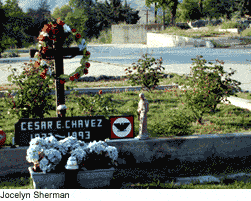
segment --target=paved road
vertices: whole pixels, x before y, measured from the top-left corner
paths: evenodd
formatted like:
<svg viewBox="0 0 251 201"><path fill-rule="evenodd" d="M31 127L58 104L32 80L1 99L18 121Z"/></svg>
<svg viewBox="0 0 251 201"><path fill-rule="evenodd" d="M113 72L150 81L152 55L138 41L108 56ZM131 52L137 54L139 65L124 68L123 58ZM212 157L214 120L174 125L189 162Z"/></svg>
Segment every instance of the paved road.
<svg viewBox="0 0 251 201"><path fill-rule="evenodd" d="M180 74L189 74L192 63L192 58L196 58L196 55L202 55L205 60L215 63L215 59L223 60L225 63L223 67L225 71L230 72L230 68L238 71L230 78L242 82L241 89L251 91L250 76L250 72L251 68L249 59L250 57L251 49L248 47L225 49L196 48L190 47L182 48L178 47L172 48L161 47L157 48L150 48L146 45L138 44L110 44L108 45L92 45L87 47L91 54L90 60L91 66L89 70L88 76L110 75L117 76L126 75L124 69L129 66L134 62L137 63L138 59L142 58L142 54L149 53L156 59L163 58L163 62L162 66L165 67L165 73L169 73L172 72ZM69 74L78 67L82 57L78 56L72 59L64 59L64 73ZM6 72L7 68L10 64L2 63L0 65L0 84L7 83L7 76L12 72ZM19 67L19 73L21 69L23 62L11 63L12 67ZM31 59L27 57L22 59L27 61ZM21 58L15 58L17 60ZM15 59L9 59L13 61Z"/></svg>

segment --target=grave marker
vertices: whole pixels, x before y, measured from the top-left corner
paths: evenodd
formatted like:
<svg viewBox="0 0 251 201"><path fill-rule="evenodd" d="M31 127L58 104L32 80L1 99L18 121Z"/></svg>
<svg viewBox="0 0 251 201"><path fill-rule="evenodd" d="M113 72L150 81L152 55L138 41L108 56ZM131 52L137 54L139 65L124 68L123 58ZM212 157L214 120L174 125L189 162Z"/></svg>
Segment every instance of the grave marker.
<svg viewBox="0 0 251 201"><path fill-rule="evenodd" d="M53 118L38 118L34 119L24 118L19 120L15 125L15 144L22 146L29 146L30 140L36 137L40 137L44 138L53 135L57 140L61 140L69 136L75 137L79 140L86 142L97 141L101 140L103 141L108 138L115 139L134 138L134 129L133 116L111 116L108 120L103 116L75 116L77 117Z"/></svg>

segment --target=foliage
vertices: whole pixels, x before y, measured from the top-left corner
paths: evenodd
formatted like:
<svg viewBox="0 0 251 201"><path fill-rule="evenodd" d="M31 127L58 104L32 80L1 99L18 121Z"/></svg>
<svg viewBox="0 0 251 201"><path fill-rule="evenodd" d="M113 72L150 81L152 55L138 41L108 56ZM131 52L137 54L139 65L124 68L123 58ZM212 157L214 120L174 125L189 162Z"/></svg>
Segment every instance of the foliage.
<svg viewBox="0 0 251 201"><path fill-rule="evenodd" d="M242 36L251 36L251 28L247 28L249 29L245 29L242 33Z"/></svg>
<svg viewBox="0 0 251 201"><path fill-rule="evenodd" d="M79 95L78 91L72 91L71 94L76 96L70 96L69 101L71 101L75 102L78 106L78 108L70 107L69 108L67 111L67 115L72 116L78 111L83 111L86 115L91 116L103 115L105 118L109 119L109 115L111 114L118 113L118 112L115 108L115 104L113 104L111 100L112 96L113 95L105 96L101 96L102 92L101 90L99 95L97 94L94 96L87 99L86 98L77 96Z"/></svg>
<svg viewBox="0 0 251 201"><path fill-rule="evenodd" d="M95 3L91 0L86 1L76 0L71 0L68 4L74 8L74 14L72 14L72 18L74 16L76 11L82 13L81 16L85 16L87 18L82 23L83 34L86 38L90 39L99 37L102 30L110 28L112 24L116 24L122 22L131 23L136 24L139 19L138 12L140 11L133 11L126 3L124 6L121 4L121 0L111 0L109 4L106 0L104 3L96 2ZM65 22L70 24L70 20Z"/></svg>
<svg viewBox="0 0 251 201"><path fill-rule="evenodd" d="M176 15L177 8L180 3L179 4L178 0L173 0L175 1L171 0L146 0L146 6L148 7L153 3L159 3L157 4L156 4L156 8L157 8L161 7L163 11L167 9L168 8L170 10L171 14L171 24L174 25L174 22ZM163 15L163 21L166 22L165 17L165 15Z"/></svg>
<svg viewBox="0 0 251 201"><path fill-rule="evenodd" d="M206 60L200 60L201 56L197 56L197 58L191 60L195 60L194 64L197 65L192 68L193 77L185 82L185 87L189 87L184 91L185 96L183 98L182 103L185 103L186 108L190 109L200 124L203 113L211 111L215 111L217 104L219 104L221 100L224 100L224 97L228 97L231 95L237 96L233 90L241 90L239 86L241 83L234 80L228 78L228 76L232 75L235 71L228 73L224 81L221 80L221 76L223 76L226 72L224 71L222 66L215 65L215 67L209 67L205 66ZM206 72L206 69L213 70L213 72ZM217 60L216 61L223 64L225 63ZM213 64L210 61L209 64Z"/></svg>
<svg viewBox="0 0 251 201"><path fill-rule="evenodd" d="M50 18L51 18L50 9L49 11L49 6L46 1L43 1L41 0L39 5L38 9L36 9L28 8L26 15L32 18L33 19L32 23L32 27L30 24L29 27L29 31L28 29L29 35L33 36L34 43L35 42L37 42L37 39L39 31L43 28L44 24L47 24Z"/></svg>
<svg viewBox="0 0 251 201"><path fill-rule="evenodd" d="M128 80L128 82L134 86L137 85L141 85L142 87L146 87L147 89L151 91L152 88L156 87L158 83L162 73L157 72L157 70L161 70L161 68L165 69L165 68L161 66L162 62L162 58L158 63L159 65L158 67L154 69L150 68L152 65L157 64L157 63L154 58L147 58L147 54L146 54L142 56L144 57L142 58L146 58L146 60L140 59L138 60L139 64L135 66L133 66L133 70L137 70L138 72L138 74L136 73L132 75L128 75L129 82ZM129 74L132 73L131 68L132 67L127 67L129 68L124 70L127 71L126 74L129 72Z"/></svg>
<svg viewBox="0 0 251 201"><path fill-rule="evenodd" d="M0 58L4 58L15 57L19 57L18 51L16 50L17 51L12 51L6 54L4 54L1 56L0 57Z"/></svg>
<svg viewBox="0 0 251 201"><path fill-rule="evenodd" d="M231 21L227 22L222 23L222 24L221 28L224 29L228 29L235 28L242 29L245 27L243 25L237 22Z"/></svg>
<svg viewBox="0 0 251 201"><path fill-rule="evenodd" d="M98 36L99 31L98 29L98 25L99 21L97 19L97 11L95 11L95 4L90 0L86 1L82 1L70 0L69 4L72 8L73 6L74 13L68 13L65 23L66 22L70 27L72 23L75 23L74 27L76 27L77 31L85 38L91 39L95 36Z"/></svg>
<svg viewBox="0 0 251 201"><path fill-rule="evenodd" d="M13 77L14 79L13 84L17 84L20 88L17 92L15 99L11 98L7 98L12 92L8 89L9 95L6 94L4 99L6 108L9 108L11 114L17 115L19 119L22 118L43 118L45 113L50 114L49 111L52 109L54 101L51 94L52 90L49 88L49 84L53 84L53 82L49 76L44 79L37 73L41 70L45 70L41 67L37 68L32 64L30 64L30 67L24 68L24 70L20 76L15 76L13 72L17 70L12 68L12 74L8 78L10 82Z"/></svg>
<svg viewBox="0 0 251 201"><path fill-rule="evenodd" d="M7 21L6 14L5 10L3 9L2 8L2 2L0 2L0 15L2 23L0 25L0 31L1 29L0 35L1 33L0 37L1 35L0 46L0 55L1 57L1 53L11 45L10 42L11 42L9 38L6 35L3 30L4 30L4 26L3 22L6 22Z"/></svg>
<svg viewBox="0 0 251 201"><path fill-rule="evenodd" d="M203 12L202 10L203 16L209 17L208 18L211 20L213 18L219 19L222 15L220 12L221 9L220 4L217 0L206 0L204 1L203 2Z"/></svg>
<svg viewBox="0 0 251 201"><path fill-rule="evenodd" d="M32 21L31 19L26 17L22 10L18 5L16 0L11 0L13 1L7 0L3 6L1 5L2 10L1 15L5 15L1 18L1 42L0 53L4 51L6 49L15 44L16 44L20 47L21 47L25 44L26 45L31 41L30 39L25 32L27 31L27 25Z"/></svg>
<svg viewBox="0 0 251 201"><path fill-rule="evenodd" d="M55 19L59 18L63 21L65 21L66 17L67 17L68 13L72 13L73 12L72 8L68 5L63 5L65 6L60 7L62 8L56 7L52 15L53 18Z"/></svg>
<svg viewBox="0 0 251 201"><path fill-rule="evenodd" d="M182 136L191 135L193 132L191 128L193 126L190 124L189 123L194 120L188 110L184 108L182 108L178 110L171 110L173 111L169 113L171 120L166 122L164 121L160 122L162 123L156 122L155 122L151 129L152 131L158 135L170 136L174 135L175 136Z"/></svg>
<svg viewBox="0 0 251 201"><path fill-rule="evenodd" d="M191 21L196 20L201 18L202 16L199 6L199 2L198 1L200 0L183 0L183 2L180 7L181 9L181 14L180 19L183 21L188 21L186 20Z"/></svg>

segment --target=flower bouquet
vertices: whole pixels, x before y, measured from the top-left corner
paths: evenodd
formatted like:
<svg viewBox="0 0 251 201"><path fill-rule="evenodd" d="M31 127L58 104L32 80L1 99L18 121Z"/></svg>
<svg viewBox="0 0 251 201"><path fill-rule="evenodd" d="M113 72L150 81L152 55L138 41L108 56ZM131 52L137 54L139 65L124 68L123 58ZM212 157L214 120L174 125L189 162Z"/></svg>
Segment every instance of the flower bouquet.
<svg viewBox="0 0 251 201"><path fill-rule="evenodd" d="M45 138L36 137L30 141L30 146L27 151L27 154L26 158L28 162L34 163L33 170L35 172L59 172L64 171L66 165L68 160L72 157L76 159L77 163L80 167L88 170L99 169L106 169L113 166L117 166L117 162L118 154L117 148L112 146L108 146L105 142L101 141L97 142L95 141L88 143L83 142L76 139L71 136L59 141L53 136Z"/></svg>
<svg viewBox="0 0 251 201"><path fill-rule="evenodd" d="M98 142L94 141L95 142L90 142L86 148L84 149L86 154L86 156L81 162L82 167L88 169L86 170L101 169L107 169L115 165L116 166L117 166L117 162L116 161L118 157L118 152L116 148L117 147L108 146L105 142L101 141Z"/></svg>

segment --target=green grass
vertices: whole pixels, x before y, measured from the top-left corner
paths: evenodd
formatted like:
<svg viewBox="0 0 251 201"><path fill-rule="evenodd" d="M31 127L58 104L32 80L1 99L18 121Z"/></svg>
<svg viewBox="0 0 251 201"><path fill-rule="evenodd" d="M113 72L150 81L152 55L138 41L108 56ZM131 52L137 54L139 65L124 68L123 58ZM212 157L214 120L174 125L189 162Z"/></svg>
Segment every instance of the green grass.
<svg viewBox="0 0 251 201"><path fill-rule="evenodd" d="M226 180L226 176L231 173L225 173L220 175L225 177L220 179L220 183L208 182L201 184L195 181L189 184L176 185L175 180L171 180L167 182L163 182L163 178L161 178L161 175L155 172L145 172L152 182L147 183L139 182L139 179L133 177L127 178L126 176L130 175L130 172L123 170L118 177L117 176L112 178L111 186L107 188L117 189L119 188L126 189L251 189L251 177L241 181L235 180ZM15 176L13 175L2 178L1 177L0 186L1 189L34 189L32 179L28 175L22 176L18 176L21 174L15 174ZM125 177L126 181L122 186L120 181L125 181L119 177ZM250 172L250 169L240 172L248 173ZM236 174L236 171L232 171L231 174ZM217 177L219 175L213 174L211 175ZM131 182L126 182L130 179ZM140 171L139 168L135 168L137 169Z"/></svg>
<svg viewBox="0 0 251 201"><path fill-rule="evenodd" d="M222 44L217 43L213 40L210 40L216 49L217 48L224 48L232 46L230 44L224 45L220 45Z"/></svg>
<svg viewBox="0 0 251 201"><path fill-rule="evenodd" d="M223 22L222 25L222 29L230 29L237 28L241 29L244 28L241 24L234 21L230 21L226 22Z"/></svg>
<svg viewBox="0 0 251 201"><path fill-rule="evenodd" d="M156 137L173 136L177 133L168 132L169 124L172 119L169 114L175 114L181 112L179 115L183 116L183 105L180 100L183 95L182 91L178 89L171 89L167 90L155 90L151 93L147 91L143 91L149 103L148 122L148 131L151 135L151 137ZM233 105L228 105L221 103L217 106L216 113L206 113L203 115L204 125L194 124L195 120L190 118L191 131L187 135L196 134L212 134L217 133L222 134L240 132L247 132L251 131L251 124L250 126L251 118L250 111L236 107ZM130 115L134 115L135 125L135 133L138 133L139 129L139 123L136 112L139 99L138 94L139 96L140 91L128 91L130 92L116 93L112 93L112 103L118 111L118 114L109 114L112 115L122 115L126 114ZM0 128L3 129L7 136L6 145L10 146L11 144L12 137L14 137L14 126L18 121L18 117L7 113L9 109L5 107L3 98L0 99L0 109L1 113L0 118ZM78 110L78 106L67 94L66 99L66 105L69 109L67 111L66 116L70 116L70 110L73 109L72 116L90 116L87 112ZM174 83L181 85L184 80L182 76L176 75L174 81ZM49 115L45 114L45 118L50 117L55 117L55 110L51 110ZM80 96L90 100L90 96L84 94ZM56 107L56 98L54 95L55 103L55 109ZM102 96L106 96L110 94L102 94ZM157 122L163 122L159 126ZM186 115L191 117L188 112Z"/></svg>
<svg viewBox="0 0 251 201"><path fill-rule="evenodd" d="M24 176L20 177L19 174L14 174L17 176L10 176L2 178L1 177L0 185L0 189L34 189L32 179L28 176Z"/></svg>

